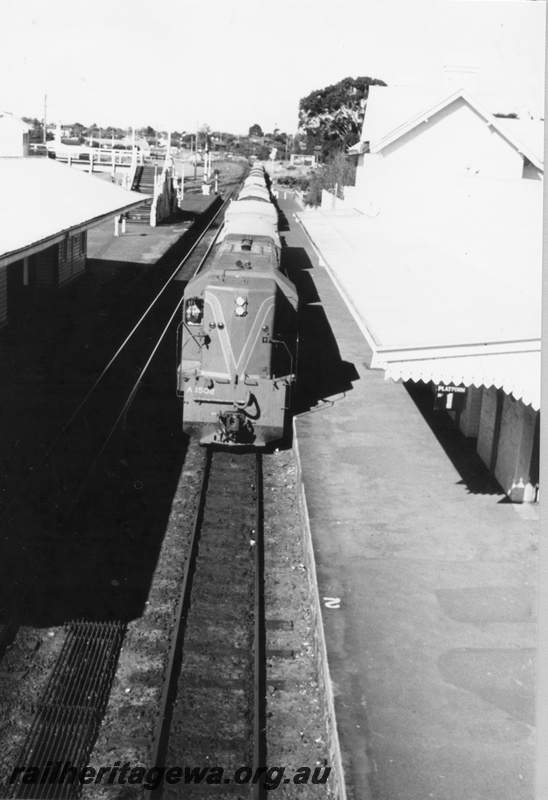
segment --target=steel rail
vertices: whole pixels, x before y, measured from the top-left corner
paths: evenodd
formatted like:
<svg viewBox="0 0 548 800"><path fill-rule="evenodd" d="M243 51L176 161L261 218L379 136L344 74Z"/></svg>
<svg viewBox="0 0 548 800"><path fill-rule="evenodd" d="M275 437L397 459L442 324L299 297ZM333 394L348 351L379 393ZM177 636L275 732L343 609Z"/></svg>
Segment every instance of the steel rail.
<svg viewBox="0 0 548 800"><path fill-rule="evenodd" d="M195 250L210 231L217 218L226 207L239 186L237 183L223 200L221 205L204 230L189 251L179 263L164 285L118 348L86 394L40 459L36 463L28 476L19 486L0 513L1 522L11 508L13 504L61 442L63 438L90 398L105 377L107 373L133 337L161 296L193 254Z"/></svg>
<svg viewBox="0 0 548 800"><path fill-rule="evenodd" d="M223 203L191 249L181 261L168 279L166 283L109 362L77 408L27 478L19 486L0 513L0 522L5 517L15 501L29 484L61 441L66 432L107 372L134 334L161 295L183 266L190 258L198 246L211 230L213 224L240 186L238 181L231 189ZM141 382L153 358L183 303L183 297L181 296L148 359L133 386L120 412L79 488L75 499L62 521L67 521L77 504L94 470L122 420L125 422L130 407L137 393ZM35 574L24 589L20 603L0 633L0 656L15 636L19 627L17 620L17 613L26 596L34 584L37 576ZM210 243L196 270L200 270L210 253L216 241L217 232Z"/></svg>
<svg viewBox="0 0 548 800"><path fill-rule="evenodd" d="M174 632L171 643L153 741L151 760L151 767L165 766L168 741L168 736L177 689L176 679L180 671L182 659L182 647L184 636L184 625L190 604L192 581L195 566L211 468L212 452L208 448L199 494L199 499L193 525L188 553L186 560L178 603L174 617ZM162 794L162 786L157 789L145 791L145 800L155 800Z"/></svg>
<svg viewBox="0 0 548 800"><path fill-rule="evenodd" d="M262 457L256 452L255 473L256 503L254 537L254 612L253 635L253 775L261 774L259 780L253 784L252 793L254 800L263 800L267 795L265 776L267 764L266 733L266 637L264 583L263 497L262 490ZM172 637L153 741L150 767L166 767L167 756L173 711L177 697L177 683L182 664L186 623L190 604L204 512L210 486L212 453L208 447L206 461L184 574L175 615L174 632ZM164 786L145 792L145 800L160 800L164 791Z"/></svg>
<svg viewBox="0 0 548 800"><path fill-rule="evenodd" d="M258 769L267 767L266 712L266 624L264 588L264 514L263 491L262 456L258 451L256 455L256 486L257 498L255 528L255 589L254 652L254 749L253 753L254 769L254 775L258 774ZM265 773L263 773L253 788L253 795L255 800L262 800L266 797L267 791L265 787Z"/></svg>
<svg viewBox="0 0 548 800"><path fill-rule="evenodd" d="M119 650L123 637L118 628L126 627L119 623L108 636L112 623L73 623L48 683L36 717L23 745L19 764L40 763L39 758L55 765L60 755L66 761L69 752L71 765L80 769L87 764L93 742L106 708L117 658L112 648ZM38 465L44 462L120 353L166 288L210 230L214 221L228 202L230 194L185 258L180 264L101 374ZM177 618L179 622L187 612L191 582L191 569L196 557L201 515L204 507L211 457L209 453L207 467L204 473L202 500L196 515L193 545L185 566L184 586ZM85 479L76 498L76 503L92 471L121 420L125 418L143 377L183 301L181 297L133 388L123 408ZM37 791L36 787L16 782L10 790L10 797L71 797L75 792L72 783L59 786L48 782ZM164 727L172 681L164 683L166 693L164 714L159 718L159 724ZM181 639L182 626L178 624L172 647L174 663ZM203 265L215 242L217 233L213 238L197 270ZM110 683L104 685L104 674L108 682L111 673ZM13 497L1 517L13 503ZM74 504L64 519L69 516ZM161 746L161 735L157 741ZM170 667L173 674L173 662Z"/></svg>
<svg viewBox="0 0 548 800"><path fill-rule="evenodd" d="M74 501L62 521L65 523L76 506L82 494L87 483L114 434L122 421L125 424L129 410L137 394L142 381L159 347L169 330L184 301L184 296L181 296L176 305L154 346L146 362L139 375L135 381L129 394L119 414L111 428L91 466L80 486ZM210 243L196 270L199 271L204 263L207 259L215 243L216 235Z"/></svg>

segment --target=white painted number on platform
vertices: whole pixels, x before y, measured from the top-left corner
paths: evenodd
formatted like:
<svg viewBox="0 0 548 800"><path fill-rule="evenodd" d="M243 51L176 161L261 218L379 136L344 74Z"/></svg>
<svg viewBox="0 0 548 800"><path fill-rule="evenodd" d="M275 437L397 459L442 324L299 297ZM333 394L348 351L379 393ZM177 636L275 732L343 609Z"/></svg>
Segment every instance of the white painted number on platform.
<svg viewBox="0 0 548 800"><path fill-rule="evenodd" d="M325 597L323 598L325 606L325 607L331 609L339 609L340 607L340 598L334 597Z"/></svg>

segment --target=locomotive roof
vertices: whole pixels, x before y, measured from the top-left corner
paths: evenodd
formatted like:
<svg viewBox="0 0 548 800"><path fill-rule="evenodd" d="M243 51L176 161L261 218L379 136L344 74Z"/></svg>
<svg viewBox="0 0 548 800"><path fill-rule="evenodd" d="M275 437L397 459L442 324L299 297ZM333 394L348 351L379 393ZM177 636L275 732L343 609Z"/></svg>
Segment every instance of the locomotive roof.
<svg viewBox="0 0 548 800"><path fill-rule="evenodd" d="M263 217L269 219L277 220L278 214L275 206L271 203L265 203L264 201L253 199L247 199L244 201L233 201L228 208L225 214L225 220L231 220L241 216L244 223L246 218L253 216Z"/></svg>
<svg viewBox="0 0 548 800"><path fill-rule="evenodd" d="M276 249L275 244L271 238L259 235L249 237L235 234L229 234L225 240L222 249L223 259L233 260L235 266L240 261L244 269L247 265L250 260L252 264L261 263L266 258L270 264L275 257Z"/></svg>
<svg viewBox="0 0 548 800"><path fill-rule="evenodd" d="M266 187L266 181L263 175L250 175L245 179L244 184L245 187L252 185L257 185Z"/></svg>
<svg viewBox="0 0 548 800"><path fill-rule="evenodd" d="M269 238L274 242L277 247L281 247L276 221L256 215L243 215L226 220L219 235L218 242L222 242L229 236L237 236L241 240L243 236L250 237L254 240L258 237L264 237Z"/></svg>
<svg viewBox="0 0 548 800"><path fill-rule="evenodd" d="M270 194L267 188L262 186L254 184L256 185L248 185L242 189L238 196L238 200L241 200L251 198L256 198L261 200L270 202Z"/></svg>

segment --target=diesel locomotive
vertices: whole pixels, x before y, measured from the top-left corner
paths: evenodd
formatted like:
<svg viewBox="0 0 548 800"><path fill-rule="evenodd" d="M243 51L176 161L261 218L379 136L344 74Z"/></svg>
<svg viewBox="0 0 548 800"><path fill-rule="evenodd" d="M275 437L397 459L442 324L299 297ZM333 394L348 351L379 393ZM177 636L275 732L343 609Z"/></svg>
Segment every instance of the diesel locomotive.
<svg viewBox="0 0 548 800"><path fill-rule="evenodd" d="M281 243L278 228L278 213L271 197L264 168L256 165L252 169L238 198L230 204L210 259L201 271L187 283L183 297L182 318L178 333L179 353L178 358L177 389L183 403L183 430L202 444L229 447L263 447L282 438L287 424L292 392L296 378L298 301L295 287L280 270Z"/></svg>

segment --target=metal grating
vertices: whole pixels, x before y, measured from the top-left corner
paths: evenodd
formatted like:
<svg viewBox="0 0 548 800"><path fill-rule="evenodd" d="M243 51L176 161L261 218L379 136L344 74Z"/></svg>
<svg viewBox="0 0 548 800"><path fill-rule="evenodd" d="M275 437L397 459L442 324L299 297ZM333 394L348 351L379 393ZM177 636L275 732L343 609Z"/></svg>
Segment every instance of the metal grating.
<svg viewBox="0 0 548 800"><path fill-rule="evenodd" d="M40 776L37 782L26 783L22 773L8 789L8 796L14 798L73 798L79 795L81 786L75 774L86 767L106 709L119 655L126 629L125 623L118 622L98 623L79 621L70 624L67 637L48 683L29 732L18 757L17 766L38 769ZM43 771L48 765L49 769L44 779Z"/></svg>

